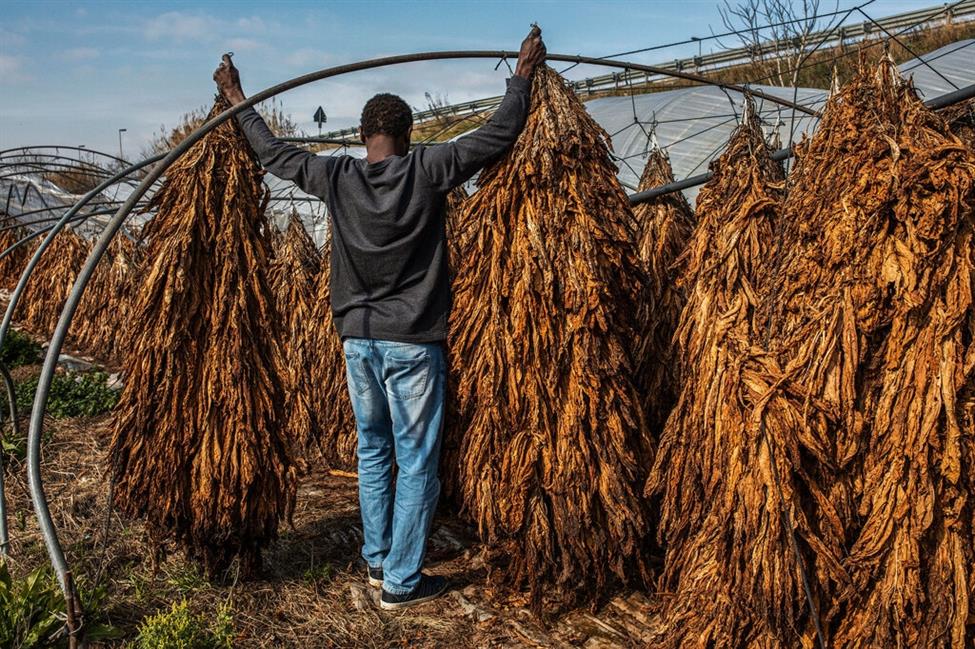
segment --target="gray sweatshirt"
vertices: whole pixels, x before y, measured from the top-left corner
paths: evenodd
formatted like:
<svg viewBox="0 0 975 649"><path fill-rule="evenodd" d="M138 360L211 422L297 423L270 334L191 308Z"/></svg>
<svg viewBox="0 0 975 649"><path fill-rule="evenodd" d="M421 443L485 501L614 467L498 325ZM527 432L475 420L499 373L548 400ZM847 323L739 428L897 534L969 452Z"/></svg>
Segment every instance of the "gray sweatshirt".
<svg viewBox="0 0 975 649"><path fill-rule="evenodd" d="M529 105L530 81L518 76L510 78L506 94L495 114L476 131L451 143L426 147L418 144L406 156L392 156L374 164L348 156L318 156L277 140L255 109L243 110L237 117L242 130L265 168L275 176L295 182L305 192L325 200L331 217L331 305L334 322L341 337L370 338L413 343L437 342L446 339L448 317L451 304L445 232L445 203L448 190L462 184L513 144L525 124Z"/></svg>

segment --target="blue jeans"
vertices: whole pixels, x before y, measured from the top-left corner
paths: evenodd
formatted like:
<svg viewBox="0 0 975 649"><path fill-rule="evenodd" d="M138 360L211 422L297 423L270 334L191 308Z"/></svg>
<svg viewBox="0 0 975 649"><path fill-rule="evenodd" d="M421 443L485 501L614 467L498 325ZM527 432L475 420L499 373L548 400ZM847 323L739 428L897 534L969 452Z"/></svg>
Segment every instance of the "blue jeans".
<svg viewBox="0 0 975 649"><path fill-rule="evenodd" d="M384 589L392 594L406 594L417 586L440 490L438 467L445 398L446 366L442 343L412 344L373 339L349 338L344 341L348 385L358 431L358 482L364 537L362 555L369 567L383 567ZM394 496L392 473L394 458L398 469Z"/></svg>

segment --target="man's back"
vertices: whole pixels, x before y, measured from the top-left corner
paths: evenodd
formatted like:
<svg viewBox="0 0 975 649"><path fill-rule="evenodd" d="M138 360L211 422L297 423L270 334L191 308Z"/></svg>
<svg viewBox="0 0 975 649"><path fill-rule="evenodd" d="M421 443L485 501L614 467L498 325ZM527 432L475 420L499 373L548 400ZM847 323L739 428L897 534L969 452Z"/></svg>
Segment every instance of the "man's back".
<svg viewBox="0 0 975 649"><path fill-rule="evenodd" d="M419 165L423 150L418 148L404 156L393 156L372 164L363 159L340 158L334 166L332 188L327 197L332 227L332 267L331 290L334 321L342 337L374 338L404 342L434 342L445 338L450 301L445 236L445 192L431 183Z"/></svg>
<svg viewBox="0 0 975 649"><path fill-rule="evenodd" d="M451 143L429 147L418 146L404 156L394 155L373 163L347 156L317 156L276 140L254 109L243 110L237 118L265 168L277 176L295 181L303 190L326 201L331 217L331 296L334 321L342 338L371 338L414 343L436 342L446 339L450 300L445 233L445 196L450 189L461 184L515 142L527 116L530 85L527 78L512 77L504 101L491 119L475 132Z"/></svg>

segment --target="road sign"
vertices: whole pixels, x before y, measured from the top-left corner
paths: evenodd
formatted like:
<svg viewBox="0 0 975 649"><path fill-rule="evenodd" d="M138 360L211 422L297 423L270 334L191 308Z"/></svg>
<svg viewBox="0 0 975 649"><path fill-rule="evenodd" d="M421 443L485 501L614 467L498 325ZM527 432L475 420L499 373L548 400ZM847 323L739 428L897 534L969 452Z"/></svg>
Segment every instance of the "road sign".
<svg viewBox="0 0 975 649"><path fill-rule="evenodd" d="M321 134L322 125L327 122L327 117L322 107L320 105L314 114L313 119L318 125L319 130L319 134Z"/></svg>

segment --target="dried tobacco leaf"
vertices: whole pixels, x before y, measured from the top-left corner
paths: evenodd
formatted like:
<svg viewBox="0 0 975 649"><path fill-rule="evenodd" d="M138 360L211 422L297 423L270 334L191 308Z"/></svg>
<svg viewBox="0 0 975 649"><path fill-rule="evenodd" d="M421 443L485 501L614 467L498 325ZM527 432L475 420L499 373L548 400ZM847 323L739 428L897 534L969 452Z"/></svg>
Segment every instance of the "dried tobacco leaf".
<svg viewBox="0 0 975 649"><path fill-rule="evenodd" d="M269 278L282 324L282 344L285 349L286 381L286 403L285 408L288 434L298 448L306 449L315 439L317 411L321 405L315 401L317 390L312 386L311 367L321 353L314 343L313 330L319 326L315 318L316 287L321 267L321 255L306 230L297 213L292 212L286 231L278 240L274 258L270 265Z"/></svg>
<svg viewBox="0 0 975 649"><path fill-rule="evenodd" d="M650 430L658 436L675 401L678 382L678 369L672 342L686 299L684 287L676 285L676 264L689 242L695 221L694 213L681 192L673 192L636 206L633 210L638 226L637 253L648 278L645 293L639 309L640 345L636 353L638 362L636 374L641 392L644 396L644 409ZM655 148L649 154L639 187L642 191L674 182L670 160L662 149Z"/></svg>
<svg viewBox="0 0 975 649"><path fill-rule="evenodd" d="M69 226L56 236L41 258L29 280L17 308L21 315L19 319L23 327L37 336L47 339L52 335L59 319L66 299L86 259L90 249L90 243Z"/></svg>
<svg viewBox="0 0 975 649"><path fill-rule="evenodd" d="M940 112L941 116L947 121L952 132L960 138L970 148L975 149L975 100L969 100L969 101L947 108Z"/></svg>
<svg viewBox="0 0 975 649"><path fill-rule="evenodd" d="M128 516L146 516L149 532L160 543L172 538L213 575L239 554L246 574L260 563L260 550L276 537L279 522L291 515L295 496L295 465L287 436L283 431L285 395L279 348L280 327L267 277L270 255L264 212L268 196L258 163L234 120L217 127L172 165L164 184L151 200L157 214L148 224L146 262L132 307L132 340L125 362L126 378L109 453L116 505ZM228 106L218 97L210 117Z"/></svg>
<svg viewBox="0 0 975 649"><path fill-rule="evenodd" d="M30 258L31 243L18 246L0 260L0 287L12 289L16 286L27 263ZM0 224L0 228L8 228L0 231L0 254L22 239L27 233L23 227L9 227L9 220L5 219Z"/></svg>
<svg viewBox="0 0 975 649"><path fill-rule="evenodd" d="M348 390L345 360L342 341L333 323L330 298L331 240L330 235L322 247L322 271L319 275L314 308L314 319L316 326L312 333L315 337L315 346L319 351L317 357L313 359L312 382L317 391L316 400L319 421L318 444L325 461L334 468L344 470L355 470L357 438L355 421Z"/></svg>
<svg viewBox="0 0 975 649"><path fill-rule="evenodd" d="M104 257L96 268L75 314L68 336L69 343L88 352L94 357L110 362L116 361L123 344L129 339L127 335L135 272L140 263L141 251L135 241L127 236L119 235L111 243Z"/></svg>
<svg viewBox="0 0 975 649"><path fill-rule="evenodd" d="M775 380L773 360L751 349L759 336L755 321L763 269L774 252L774 234L781 212L784 184L783 168L773 161L752 104L748 100L744 118L721 157L712 165L713 177L698 194L697 223L683 259L679 284L688 294L675 337L681 380L678 402L667 421L646 491L661 502L659 539L667 551L659 588L669 593L651 627L657 647L761 647L798 646L794 626L803 613L804 602L795 558L781 512L788 509L791 522L806 533L809 545L822 546L800 503L801 482L793 477L792 464L801 448L799 440L782 437L751 425L751 411Z"/></svg>
<svg viewBox="0 0 975 649"><path fill-rule="evenodd" d="M594 602L612 582L634 582L646 577L644 554L650 531L649 515L639 489L650 461L650 440L643 421L639 395L633 384L631 350L636 334L635 310L646 282L633 248L637 227L608 152L608 138L557 73L544 67L535 71L530 111L525 128L509 153L480 174L479 190L466 201L461 222L477 226L461 240L463 264L457 268L449 345L455 411L445 442L445 485L476 523L492 558L506 566L495 574L514 587L529 586L536 610L542 605L542 593Z"/></svg>
<svg viewBox="0 0 975 649"><path fill-rule="evenodd" d="M950 133L943 119L926 109L888 61L875 68L866 68L829 103L815 136L803 148L786 209L790 228L785 229L781 289L768 298L773 336L771 345L785 371L779 392L799 385L806 398L791 397L795 411L804 413L805 400L819 400L831 415L826 421L824 456L816 470L836 480L825 503L816 502L821 521L833 517L845 551L841 565L849 580L830 589L831 599L824 602L830 646L847 648L901 646L960 648L971 646L970 614L975 552L972 493L973 455L970 404L975 366L972 287L975 276L972 233L975 222L975 153ZM823 423L798 416L781 435L823 438Z"/></svg>

